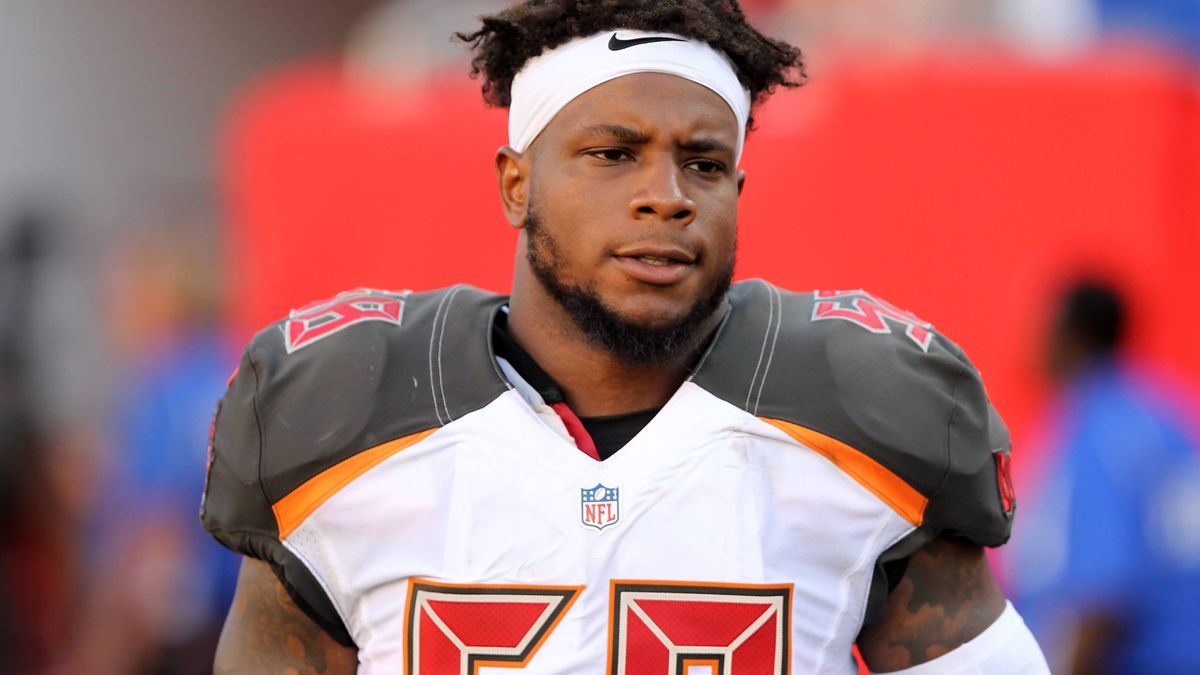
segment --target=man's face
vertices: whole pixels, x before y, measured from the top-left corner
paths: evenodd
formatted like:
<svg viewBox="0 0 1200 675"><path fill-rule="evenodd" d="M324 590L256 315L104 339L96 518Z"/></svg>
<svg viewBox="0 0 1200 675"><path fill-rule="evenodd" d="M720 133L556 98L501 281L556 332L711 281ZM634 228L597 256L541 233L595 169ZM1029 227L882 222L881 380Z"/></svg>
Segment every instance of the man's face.
<svg viewBox="0 0 1200 675"><path fill-rule="evenodd" d="M582 94L561 111L529 148L530 182L523 241L528 262L538 280L563 304L563 292L584 296L605 314L648 340L656 332L693 330L713 313L728 287L734 260L738 195L742 178L734 163L738 133L736 117L715 92L677 76L647 73L620 77ZM582 317L566 306L578 324ZM687 335L677 335L669 341L677 343ZM644 360L657 360L651 353Z"/></svg>

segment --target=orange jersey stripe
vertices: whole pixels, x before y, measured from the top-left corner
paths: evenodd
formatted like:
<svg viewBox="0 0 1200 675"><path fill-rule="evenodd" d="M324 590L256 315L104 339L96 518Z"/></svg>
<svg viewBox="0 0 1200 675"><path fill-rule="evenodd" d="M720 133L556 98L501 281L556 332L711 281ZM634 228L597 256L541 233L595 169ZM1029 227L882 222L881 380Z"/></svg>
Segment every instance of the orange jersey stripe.
<svg viewBox="0 0 1200 675"><path fill-rule="evenodd" d="M319 506L341 489L370 469L397 453L417 443L431 435L437 429L430 429L384 443L359 453L325 470L307 481L276 502L272 507L277 522L280 539L286 538L297 527Z"/></svg>
<svg viewBox="0 0 1200 675"><path fill-rule="evenodd" d="M912 486L864 453L847 444L808 428L781 420L765 418L759 418L781 430L792 438L824 456L886 503L904 518L915 525L921 525L928 499Z"/></svg>

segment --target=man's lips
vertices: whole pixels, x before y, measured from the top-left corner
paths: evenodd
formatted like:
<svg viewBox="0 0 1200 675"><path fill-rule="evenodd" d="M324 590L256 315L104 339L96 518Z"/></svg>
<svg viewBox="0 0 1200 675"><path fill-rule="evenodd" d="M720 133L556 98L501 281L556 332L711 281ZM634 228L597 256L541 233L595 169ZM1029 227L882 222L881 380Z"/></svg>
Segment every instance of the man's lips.
<svg viewBox="0 0 1200 675"><path fill-rule="evenodd" d="M696 258L695 254L681 248L666 246L647 246L630 247L617 251L613 256L628 275L638 280L655 285L669 285L678 282L693 269Z"/></svg>
<svg viewBox="0 0 1200 675"><path fill-rule="evenodd" d="M640 258L665 261L686 264L690 264L696 261L696 255L687 249L678 246L664 245L642 244L617 250L613 255L620 257Z"/></svg>

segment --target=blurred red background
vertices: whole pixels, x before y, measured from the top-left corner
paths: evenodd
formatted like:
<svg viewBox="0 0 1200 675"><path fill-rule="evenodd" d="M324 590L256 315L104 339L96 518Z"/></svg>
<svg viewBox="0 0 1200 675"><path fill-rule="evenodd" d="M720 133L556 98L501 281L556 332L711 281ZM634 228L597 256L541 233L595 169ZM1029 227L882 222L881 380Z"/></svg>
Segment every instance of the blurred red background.
<svg viewBox="0 0 1200 675"><path fill-rule="evenodd" d="M742 202L738 278L763 277L792 290L865 287L932 322L962 345L980 368L1020 447L1043 395L1038 370L1048 316L1061 285L1084 273L1115 280L1134 299L1136 356L1200 380L1200 352L1192 344L1200 324L1195 295L1200 288L1200 268L1191 261L1200 247L1200 104L1191 73L1173 60L1146 53L1049 65L997 56L847 61L798 90L779 93L761 109L742 164L749 176ZM501 215L491 163L494 150L505 141L505 113L483 107L476 85L454 77L429 78L441 84L402 90L364 87L333 67L307 65L266 79L250 90L232 115L224 148L234 324L241 339L294 307L354 286L425 289L463 282L502 292L510 285L515 236ZM1036 466L1036 458L1018 454L1018 471Z"/></svg>

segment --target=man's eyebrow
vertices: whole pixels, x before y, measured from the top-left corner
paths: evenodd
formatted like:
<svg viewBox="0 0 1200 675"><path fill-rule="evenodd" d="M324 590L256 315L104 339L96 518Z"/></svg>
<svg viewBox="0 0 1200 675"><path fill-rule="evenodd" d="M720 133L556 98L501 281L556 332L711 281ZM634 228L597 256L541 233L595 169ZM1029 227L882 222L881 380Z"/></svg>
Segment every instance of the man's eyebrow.
<svg viewBox="0 0 1200 675"><path fill-rule="evenodd" d="M587 127L579 132L581 136L612 138L622 142L633 144L645 144L650 142L651 138L650 134L633 128L615 124L600 124Z"/></svg>
<svg viewBox="0 0 1200 675"><path fill-rule="evenodd" d="M693 139L680 143L679 147L684 150L690 152L709 152L733 154L734 150L731 146L723 142L713 139L702 139Z"/></svg>
<svg viewBox="0 0 1200 675"><path fill-rule="evenodd" d="M652 139L652 135L648 132L617 124L599 124L584 128L579 132L582 137L601 137L635 145L643 145L649 143ZM679 143L677 147L688 152L709 152L733 154L735 149L728 144L714 139L704 138L696 138Z"/></svg>

